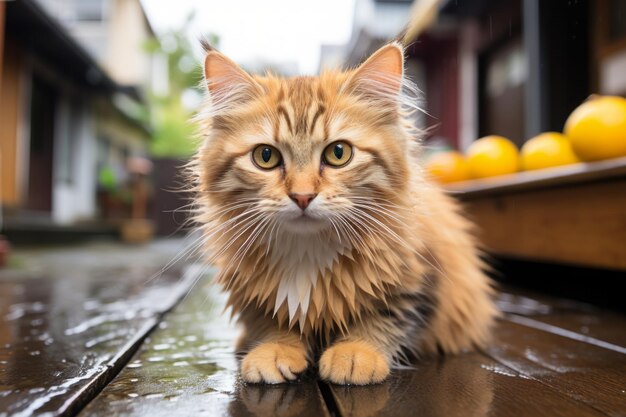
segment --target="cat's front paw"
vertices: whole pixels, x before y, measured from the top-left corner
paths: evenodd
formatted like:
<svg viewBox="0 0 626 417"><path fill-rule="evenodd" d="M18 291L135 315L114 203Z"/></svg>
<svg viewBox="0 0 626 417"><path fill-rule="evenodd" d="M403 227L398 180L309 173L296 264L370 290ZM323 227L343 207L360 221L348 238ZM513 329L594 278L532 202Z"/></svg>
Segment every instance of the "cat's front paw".
<svg viewBox="0 0 626 417"><path fill-rule="evenodd" d="M329 348L323 354L319 363L319 371L321 378L336 384L347 384L364 385L382 382L389 375L389 365L385 357L369 343L361 341L347 341L340 342Z"/></svg>
<svg viewBox="0 0 626 417"><path fill-rule="evenodd" d="M247 382L254 383L265 383L276 384L294 380L296 379L298 374L306 370L307 366L306 352L304 347L282 343L263 343L250 351L243 359L241 370L243 379Z"/></svg>

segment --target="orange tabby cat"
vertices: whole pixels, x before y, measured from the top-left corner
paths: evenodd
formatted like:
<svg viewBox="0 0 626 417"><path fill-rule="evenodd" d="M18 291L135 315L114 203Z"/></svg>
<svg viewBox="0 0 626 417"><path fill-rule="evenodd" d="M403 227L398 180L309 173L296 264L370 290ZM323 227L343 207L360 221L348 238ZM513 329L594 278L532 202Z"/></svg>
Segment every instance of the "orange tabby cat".
<svg viewBox="0 0 626 417"><path fill-rule="evenodd" d="M414 100L404 94L409 84L403 79L403 49L395 43L382 47L357 69L345 72L326 71L318 77L251 76L219 52L208 49L204 68L208 89L207 104L198 117L204 141L192 165L205 241L210 258L220 269L217 280L229 294L229 304L246 330L237 347L244 355L241 367L243 379L250 382L280 383L293 380L317 360L321 378L339 384L368 384L383 381L393 367L418 356L439 351L454 353L486 343L495 314L490 283L481 269L479 254L471 234L471 225L459 213L457 204L427 179L414 157L420 148L408 118Z"/></svg>

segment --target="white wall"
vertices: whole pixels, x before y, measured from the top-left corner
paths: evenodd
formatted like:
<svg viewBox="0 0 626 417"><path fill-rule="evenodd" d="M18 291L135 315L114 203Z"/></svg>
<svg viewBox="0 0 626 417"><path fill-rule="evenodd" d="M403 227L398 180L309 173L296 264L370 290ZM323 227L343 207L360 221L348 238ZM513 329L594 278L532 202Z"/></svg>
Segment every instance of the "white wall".
<svg viewBox="0 0 626 417"><path fill-rule="evenodd" d="M149 29L142 10L142 6L139 0L111 0L111 7L108 25L108 51L103 63L108 70L113 79L119 83L126 85L143 86L149 84L150 70L150 59L143 50L143 45L151 36Z"/></svg>

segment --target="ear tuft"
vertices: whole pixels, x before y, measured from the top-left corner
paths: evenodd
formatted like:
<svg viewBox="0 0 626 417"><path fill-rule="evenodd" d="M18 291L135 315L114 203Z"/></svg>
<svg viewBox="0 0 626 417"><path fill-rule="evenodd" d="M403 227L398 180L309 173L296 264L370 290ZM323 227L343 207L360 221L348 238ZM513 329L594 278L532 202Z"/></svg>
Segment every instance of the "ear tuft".
<svg viewBox="0 0 626 417"><path fill-rule="evenodd" d="M215 49L210 43L207 39L202 39L204 38L200 39L200 44L204 52L207 53L211 51L214 51Z"/></svg>
<svg viewBox="0 0 626 417"><path fill-rule="evenodd" d="M404 66L404 55L402 46L398 43L394 42L386 45L382 47L373 54L360 66L355 71L349 82L351 89L359 94L367 96L374 99L381 99L386 102L391 103L396 103L396 100L402 90Z"/></svg>

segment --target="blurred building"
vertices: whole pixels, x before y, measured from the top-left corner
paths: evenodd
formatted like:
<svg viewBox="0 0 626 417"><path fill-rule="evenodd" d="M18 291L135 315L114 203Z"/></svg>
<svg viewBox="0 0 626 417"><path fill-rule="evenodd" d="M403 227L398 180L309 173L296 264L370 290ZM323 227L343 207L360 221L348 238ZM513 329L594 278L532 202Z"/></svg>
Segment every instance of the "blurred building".
<svg viewBox="0 0 626 417"><path fill-rule="evenodd" d="M139 53L146 41L155 36L152 28L142 7L140 0L37 0L49 14L55 17L69 32L74 39L93 56L96 60L118 84L127 87L140 89L150 84L151 66L150 55Z"/></svg>
<svg viewBox="0 0 626 417"><path fill-rule="evenodd" d="M356 0L351 38L345 49L345 63L350 66L354 66L358 64L372 52L385 43L397 36L407 24L412 2L412 0Z"/></svg>
<svg viewBox="0 0 626 417"><path fill-rule="evenodd" d="M455 147L464 148L480 136L498 134L508 137L518 144L543 131L561 131L568 114L592 93L626 95L626 2L619 0L550 0L414 0L410 14L404 1L358 0L354 17L369 16L355 20L354 33L343 62L350 64L360 61L383 43L406 31L404 41L407 46L407 72L423 92L424 108L428 114L423 121L423 127L428 127L430 137L444 138ZM385 21L383 9L398 10L405 6L404 20L391 18ZM390 22L395 22L395 28L382 31L381 26L391 26Z"/></svg>
<svg viewBox="0 0 626 417"><path fill-rule="evenodd" d="M325 44L321 46L320 57L318 72L320 72L324 69L335 69L343 67L345 53L344 51L346 47L345 45Z"/></svg>
<svg viewBox="0 0 626 417"><path fill-rule="evenodd" d="M141 50L141 43L154 35L137 0L22 0L0 3L0 203L5 213L4 229L39 226L72 225L98 220L106 209L98 198L102 170L108 170L116 182L124 181L126 157L146 154L149 136L148 128L140 121L143 86L150 80L150 66Z"/></svg>

